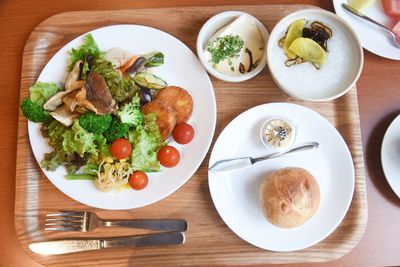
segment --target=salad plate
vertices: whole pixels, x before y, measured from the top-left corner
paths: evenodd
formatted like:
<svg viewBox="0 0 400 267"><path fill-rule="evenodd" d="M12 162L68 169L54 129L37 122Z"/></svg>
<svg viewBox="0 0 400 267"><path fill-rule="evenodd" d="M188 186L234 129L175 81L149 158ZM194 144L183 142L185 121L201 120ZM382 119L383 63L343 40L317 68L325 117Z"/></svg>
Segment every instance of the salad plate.
<svg viewBox="0 0 400 267"><path fill-rule="evenodd" d="M314 141L319 143L319 148L315 151L272 159L261 162L249 168L234 172L218 174L209 171L208 176L210 192L217 211L230 229L241 238L253 245L263 249L275 251L293 251L303 249L318 243L332 233L344 218L351 204L355 183L355 176L352 158L349 150L342 137L329 121L311 109L299 105L286 103L271 103L254 107L239 115L229 123L219 136L212 151L209 164L210 167L217 161L229 158L256 157L269 154L259 137L259 132L262 125L269 117L282 116L288 118L297 125L297 137L294 145ZM321 197L319 208L314 216L303 225L289 229L278 228L270 223L263 215L259 199L259 188L265 177L272 172L285 167L300 167L306 169L314 175L320 187Z"/></svg>
<svg viewBox="0 0 400 267"><path fill-rule="evenodd" d="M52 57L38 77L38 81L64 83L67 73L66 69L69 63L69 51L73 48L77 48L82 44L84 35L90 33L98 45L101 51L106 51L115 47L121 48L138 55L146 54L156 51L161 51L164 55L165 64L150 71L162 78L170 85L179 86L187 90L193 98L193 112L188 122L192 125L195 131L195 138L188 145L180 145L171 139L169 144L177 148L180 153L181 159L178 165L173 168L161 168L160 172L148 173L149 179L149 185L144 189L139 191L128 189L116 192L106 193L99 191L91 180L69 180L65 179L66 171L62 166L53 172L42 169L47 178L61 191L71 198L81 203L98 208L114 210L132 209L148 205L165 198L174 192L190 179L199 167L205 156L211 143L215 128L216 118L216 104L213 87L206 72L196 57L186 45L171 35L158 29L137 25L115 25L96 29L80 36L70 42L63 47ZM40 133L40 124L28 121L28 134L33 153L39 165L45 153L52 151L46 140Z"/></svg>
<svg viewBox="0 0 400 267"><path fill-rule="evenodd" d="M400 169L399 163L400 159L400 135L398 134L400 131L400 114L393 121L388 128L385 134L382 142L381 153L381 161L383 170L386 178L389 184L396 195L400 198L400 175L399 177Z"/></svg>
<svg viewBox="0 0 400 267"><path fill-rule="evenodd" d="M367 50L379 56L395 60L400 60L400 49L395 46L391 38L385 30L353 15L342 8L342 3L347 3L347 0L333 0L333 3L336 14L343 18L348 23L349 23L356 33L363 47ZM378 22L390 28L391 28L398 22L394 19L385 14L382 4L380 0L375 0L372 5L362 10L364 14L372 18Z"/></svg>

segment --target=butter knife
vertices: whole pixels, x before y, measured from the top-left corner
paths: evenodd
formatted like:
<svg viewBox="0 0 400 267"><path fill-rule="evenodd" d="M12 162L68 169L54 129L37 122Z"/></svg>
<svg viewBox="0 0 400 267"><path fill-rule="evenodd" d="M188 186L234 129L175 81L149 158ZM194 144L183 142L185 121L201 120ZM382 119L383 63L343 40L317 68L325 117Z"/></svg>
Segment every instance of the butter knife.
<svg viewBox="0 0 400 267"><path fill-rule="evenodd" d="M222 160L216 162L208 169L217 174L221 173L225 173L249 167L258 162L261 161L273 158L276 158L281 156L298 152L312 151L318 148L319 144L318 142L310 142L292 148L288 150L283 152L279 152L256 158L248 157L230 159Z"/></svg>
<svg viewBox="0 0 400 267"><path fill-rule="evenodd" d="M111 248L136 247L154 246L178 244L183 244L185 241L185 235L181 232L170 232L168 233L164 233L148 235L143 235L128 237L124 237L100 239L71 239L55 240L44 242L40 242L30 243L28 246L30 250L36 253L47 255L57 255L78 252L96 250Z"/></svg>
<svg viewBox="0 0 400 267"><path fill-rule="evenodd" d="M400 35L399 35L394 32L389 28L373 19L367 16L358 10L355 9L348 4L346 3L342 3L342 8L354 15L359 17L360 18L372 23L386 30L391 36L396 47L400 48Z"/></svg>

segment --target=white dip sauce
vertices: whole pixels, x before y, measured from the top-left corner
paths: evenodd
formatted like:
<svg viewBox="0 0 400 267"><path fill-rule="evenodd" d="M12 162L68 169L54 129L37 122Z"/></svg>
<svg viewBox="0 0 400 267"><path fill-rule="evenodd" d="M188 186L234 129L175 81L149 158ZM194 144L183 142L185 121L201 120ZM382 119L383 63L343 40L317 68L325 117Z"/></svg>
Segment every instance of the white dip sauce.
<svg viewBox="0 0 400 267"><path fill-rule="evenodd" d="M239 37L244 43L243 47L236 58L221 60L218 64L213 64L212 59L212 54L207 49L207 45L204 51L206 58L214 68L220 72L228 75L237 76L242 74L238 69L241 62L244 66L245 72L248 72L251 63L249 55L246 51L246 48L252 52L252 63L254 64L263 56L264 44L262 36L254 20L247 15L241 15L232 22L219 30L208 40L207 44L215 41L218 37L222 37L230 35Z"/></svg>
<svg viewBox="0 0 400 267"><path fill-rule="evenodd" d="M266 121L261 130L262 139L265 145L270 148L279 150L288 148L293 145L296 137L296 129L289 121L279 117L275 117Z"/></svg>

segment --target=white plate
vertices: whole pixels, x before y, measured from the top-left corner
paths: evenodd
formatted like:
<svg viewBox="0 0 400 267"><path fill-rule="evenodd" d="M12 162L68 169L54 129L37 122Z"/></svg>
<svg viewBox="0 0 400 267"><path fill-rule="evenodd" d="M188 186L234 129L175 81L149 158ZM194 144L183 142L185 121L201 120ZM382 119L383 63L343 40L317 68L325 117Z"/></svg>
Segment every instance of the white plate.
<svg viewBox="0 0 400 267"><path fill-rule="evenodd" d="M367 50L379 56L395 60L400 60L400 49L395 46L390 36L386 32L385 30L353 15L343 9L341 4L348 1L346 0L333 0L335 12L352 26L359 38L363 47ZM391 29L397 21L384 13L381 1L379 0L375 0L373 4L362 11L364 14L385 25Z"/></svg>
<svg viewBox="0 0 400 267"><path fill-rule="evenodd" d="M294 12L286 16L277 23L271 32L267 48L268 66L272 77L275 82L283 91L291 96L301 100L314 101L327 101L332 100L341 96L348 92L354 85L359 78L363 65L363 51L360 43L351 27L342 19L334 13L320 9L306 9ZM327 60L318 71L309 61L304 63L289 67L284 64L287 58L282 47L279 47L278 42L285 34L289 26L298 19L304 19L310 23L317 21L321 22L332 30L332 37L328 41L328 47Z"/></svg>
<svg viewBox="0 0 400 267"><path fill-rule="evenodd" d="M386 178L389 184L396 195L400 198L400 114L393 121L388 128L384 136L381 149L381 157L382 167Z"/></svg>
<svg viewBox="0 0 400 267"><path fill-rule="evenodd" d="M191 94L194 104L193 112L189 122L195 128L195 136L192 142L187 145L181 146L172 141L171 144L181 152L181 161L176 167L149 174L149 185L143 190L139 191L126 189L116 193L102 193L95 186L92 181L69 181L64 178L66 172L64 168L60 167L54 172L43 170L48 179L60 190L67 195L77 201L90 206L106 209L128 209L140 207L153 203L166 197L171 194L184 184L195 172L203 160L211 143L216 123L216 103L212 84L206 72L192 51L180 41L169 34L153 28L135 25L115 25L94 30L90 32L103 52L113 47L119 47L137 54L144 54L156 51L163 51L165 58L165 62L162 66L150 69L152 72L166 80L169 85L175 85L185 88ZM60 82L65 80L67 63L69 59L68 50L81 46L83 35L73 40L56 53L47 64L38 78L39 81L53 81ZM33 152L39 165L45 152L52 151L40 133L40 125L30 122L28 126L29 136Z"/></svg>
<svg viewBox="0 0 400 267"><path fill-rule="evenodd" d="M217 210L224 221L239 237L256 246L264 249L276 251L292 251L302 249L314 245L329 235L339 224L346 214L352 199L354 188L354 169L351 155L342 137L328 121L316 112L299 105L283 103L273 103L258 106L248 110L237 117L223 130L215 144L210 159L210 166L221 159L251 156L260 156L266 154L266 150L259 137L259 130L265 120L272 116L281 116L289 118L298 126L297 144L310 141L317 141L320 145L318 150L300 155L290 155L261 162L249 168L228 174L218 175L209 171L209 185L212 198ZM267 221L262 214L259 202L259 188L265 176L275 170L291 166L305 168L314 175L320 187L321 199L319 208L315 215L307 222L299 227L288 229L278 228Z"/></svg>

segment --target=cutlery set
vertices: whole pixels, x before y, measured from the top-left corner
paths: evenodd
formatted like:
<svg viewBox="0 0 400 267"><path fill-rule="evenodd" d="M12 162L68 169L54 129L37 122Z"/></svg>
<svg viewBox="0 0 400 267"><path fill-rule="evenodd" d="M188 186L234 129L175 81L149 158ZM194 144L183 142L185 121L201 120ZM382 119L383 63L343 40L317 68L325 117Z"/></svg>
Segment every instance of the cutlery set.
<svg viewBox="0 0 400 267"><path fill-rule="evenodd" d="M122 237L89 239L81 238L52 240L50 241L30 243L28 247L33 252L46 255L55 255L111 248L136 247L156 246L165 245L182 244L186 241L184 233L188 227L187 221L182 219L145 219L123 220L104 220L98 217L94 212L86 211L60 211L57 213L46 214L44 229L51 231L74 231L87 232L94 231L98 226L111 227L122 227L163 231L162 233Z"/></svg>

